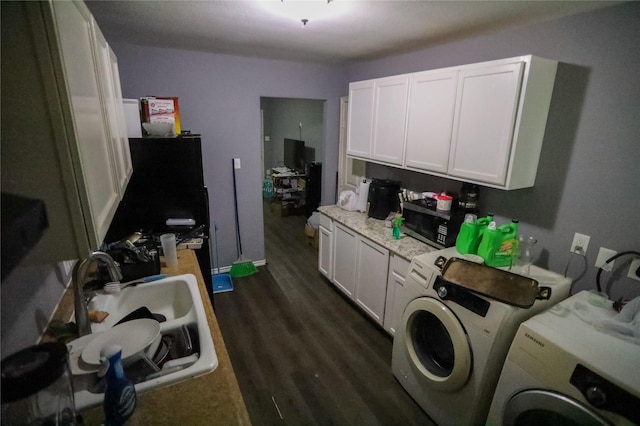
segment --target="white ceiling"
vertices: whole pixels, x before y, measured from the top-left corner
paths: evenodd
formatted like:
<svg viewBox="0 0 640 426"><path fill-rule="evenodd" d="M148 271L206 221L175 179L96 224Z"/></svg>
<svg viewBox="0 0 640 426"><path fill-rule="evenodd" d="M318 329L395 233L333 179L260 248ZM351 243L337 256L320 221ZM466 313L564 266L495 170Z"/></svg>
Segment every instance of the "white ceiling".
<svg viewBox="0 0 640 426"><path fill-rule="evenodd" d="M329 3L325 0L257 0L201 1L179 0L149 1L88 1L87 3L109 42L122 41L134 44L298 61L337 63L379 58L512 27L537 23L616 4L618 1L482 1L443 1L397 0L387 1L359 0L334 0ZM323 17L307 11L290 18L275 14L285 8L299 8L305 6L315 6L334 15ZM304 28L301 22L301 16L310 19Z"/></svg>

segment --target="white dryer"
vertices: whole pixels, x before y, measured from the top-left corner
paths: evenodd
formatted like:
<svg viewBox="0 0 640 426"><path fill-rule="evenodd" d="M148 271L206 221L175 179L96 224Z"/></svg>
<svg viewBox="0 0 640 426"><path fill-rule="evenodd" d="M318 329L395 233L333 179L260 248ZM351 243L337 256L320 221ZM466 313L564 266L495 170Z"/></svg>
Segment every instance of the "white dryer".
<svg viewBox="0 0 640 426"><path fill-rule="evenodd" d="M598 330L589 319L597 316L611 318L616 314L608 301L603 308L589 303L589 292L583 291L569 298L547 311L528 320L521 325L510 348L498 384L487 421L488 425L566 424L587 425L621 425L640 424L640 344ZM585 316L590 310L591 316Z"/></svg>
<svg viewBox="0 0 640 426"><path fill-rule="evenodd" d="M432 419L440 425L479 425L484 424L499 375L511 341L521 322L568 297L571 281L557 274L535 267L531 267L531 274L540 284L551 288L550 300L538 300L528 309L515 307L458 287L453 298L451 294L440 296L434 286L441 289L440 268L445 258L460 257L454 247L417 256L412 260L403 288L396 293L395 310L399 313L393 345L392 371L404 388Z"/></svg>

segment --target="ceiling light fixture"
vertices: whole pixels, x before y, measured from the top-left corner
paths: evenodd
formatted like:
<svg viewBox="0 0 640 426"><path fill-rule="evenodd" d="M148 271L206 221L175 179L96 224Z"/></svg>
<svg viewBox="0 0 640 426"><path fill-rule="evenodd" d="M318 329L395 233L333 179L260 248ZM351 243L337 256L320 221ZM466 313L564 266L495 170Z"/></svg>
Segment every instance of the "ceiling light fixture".
<svg viewBox="0 0 640 426"><path fill-rule="evenodd" d="M261 2L265 9L274 14L293 21L294 22L302 23L302 28L312 21L317 22L343 14L351 7L349 2L341 2L334 0L265 0Z"/></svg>

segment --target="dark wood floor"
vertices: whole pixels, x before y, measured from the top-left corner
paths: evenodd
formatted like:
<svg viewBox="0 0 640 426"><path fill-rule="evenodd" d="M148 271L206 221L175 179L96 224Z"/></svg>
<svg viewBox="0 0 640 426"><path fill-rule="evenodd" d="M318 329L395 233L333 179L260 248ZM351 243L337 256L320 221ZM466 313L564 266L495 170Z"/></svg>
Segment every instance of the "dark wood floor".
<svg viewBox="0 0 640 426"><path fill-rule="evenodd" d="M428 425L433 423L396 381L391 371L392 340L382 329L369 320L317 272L317 251L305 243L303 216L275 217L265 208L265 238L267 265L252 276L234 279L234 292L216 293L216 314L253 424L320 425Z"/></svg>

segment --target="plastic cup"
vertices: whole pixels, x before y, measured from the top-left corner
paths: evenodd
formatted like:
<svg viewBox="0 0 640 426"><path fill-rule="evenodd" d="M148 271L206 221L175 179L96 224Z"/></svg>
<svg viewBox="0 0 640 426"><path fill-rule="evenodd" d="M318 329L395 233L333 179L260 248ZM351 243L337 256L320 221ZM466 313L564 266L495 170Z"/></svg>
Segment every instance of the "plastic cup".
<svg viewBox="0 0 640 426"><path fill-rule="evenodd" d="M537 241L534 237L525 235L521 235L518 239L518 250L516 251L515 272L524 275L530 275L530 267L532 263L533 259L533 254L534 247Z"/></svg>
<svg viewBox="0 0 640 426"><path fill-rule="evenodd" d="M178 265L177 253L176 240L175 234L171 233L161 235L160 239L161 243L166 264L169 267L173 267Z"/></svg>

